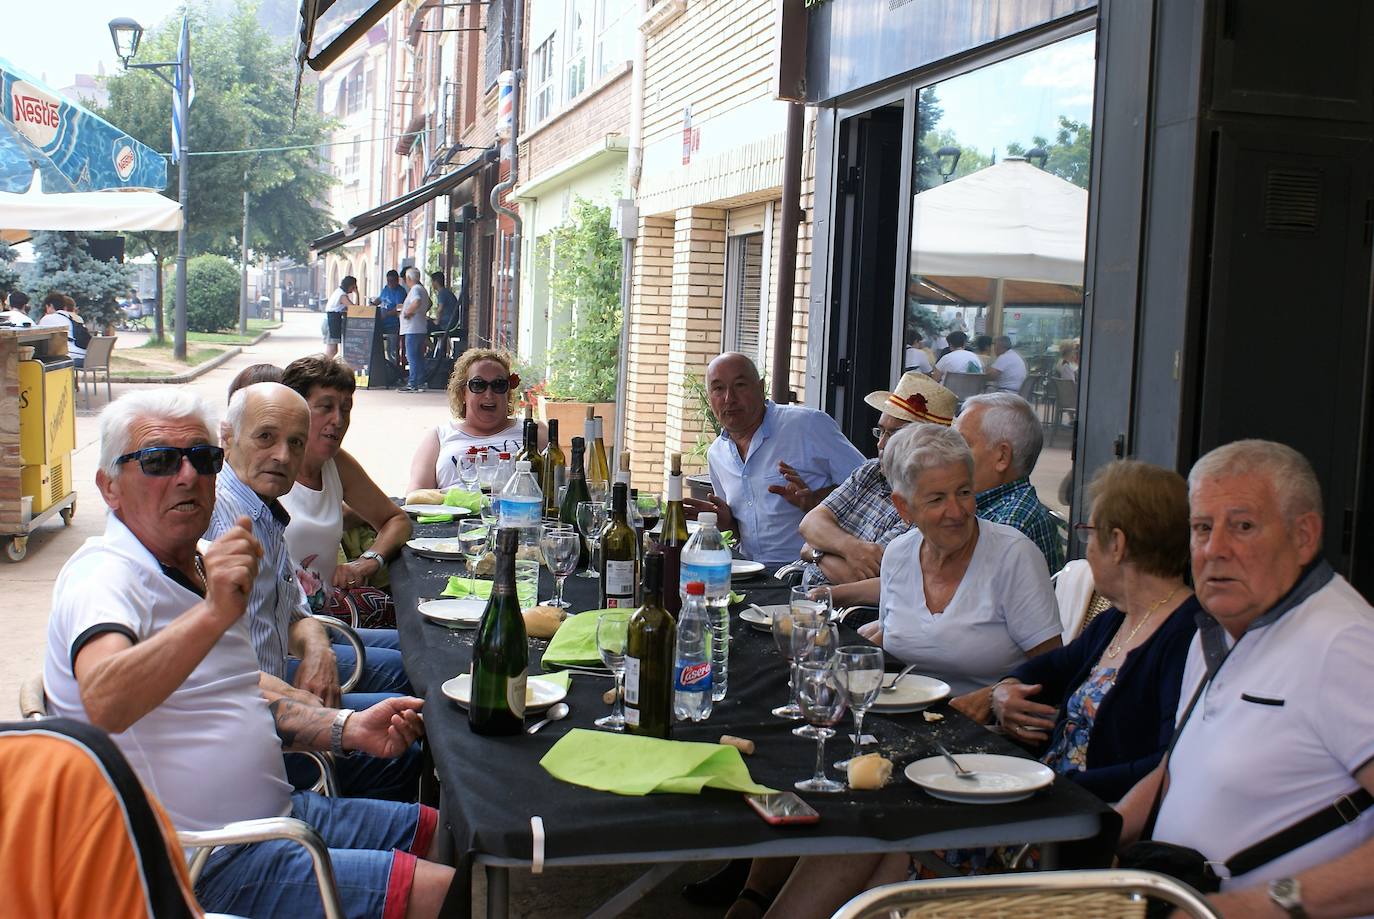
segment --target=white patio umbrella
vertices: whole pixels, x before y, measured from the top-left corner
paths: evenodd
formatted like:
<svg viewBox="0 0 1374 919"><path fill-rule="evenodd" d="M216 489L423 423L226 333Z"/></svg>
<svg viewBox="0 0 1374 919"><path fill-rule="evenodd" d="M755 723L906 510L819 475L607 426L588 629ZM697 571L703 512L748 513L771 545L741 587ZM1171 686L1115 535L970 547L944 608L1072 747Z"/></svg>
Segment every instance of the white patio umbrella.
<svg viewBox="0 0 1374 919"><path fill-rule="evenodd" d="M182 215L178 202L151 191L120 190L43 193L41 175L37 175L28 191L21 194L0 192L0 227L7 230L117 231L157 230L175 231L181 227Z"/></svg>
<svg viewBox="0 0 1374 919"><path fill-rule="evenodd" d="M1019 158L1010 159L913 196L911 274L927 277L988 278L992 283L988 328L1000 331L1003 287L1006 280L1022 281L1082 287L1088 192Z"/></svg>

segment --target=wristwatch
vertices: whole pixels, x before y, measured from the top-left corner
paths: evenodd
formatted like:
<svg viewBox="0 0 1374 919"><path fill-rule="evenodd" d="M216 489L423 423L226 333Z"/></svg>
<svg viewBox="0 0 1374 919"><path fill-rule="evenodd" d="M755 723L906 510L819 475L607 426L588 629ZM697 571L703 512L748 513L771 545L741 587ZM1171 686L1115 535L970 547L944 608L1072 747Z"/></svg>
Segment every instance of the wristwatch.
<svg viewBox="0 0 1374 919"><path fill-rule="evenodd" d="M812 564L818 564L825 554L825 552L812 546L811 551L811 556L809 560Z"/></svg>
<svg viewBox="0 0 1374 919"><path fill-rule="evenodd" d="M348 756L343 747L343 736L345 724L350 716L355 712L351 709L339 709L336 714L331 725L330 738L330 752L336 757Z"/></svg>
<svg viewBox="0 0 1374 919"><path fill-rule="evenodd" d="M1295 919L1307 919L1307 914L1302 903L1300 882L1296 878L1289 877L1271 880L1268 885L1268 895L1270 900Z"/></svg>
<svg viewBox="0 0 1374 919"><path fill-rule="evenodd" d="M378 565L379 571L386 567L386 563L384 557L378 552L372 550L368 550L363 552L359 555L359 559L370 559L375 561Z"/></svg>

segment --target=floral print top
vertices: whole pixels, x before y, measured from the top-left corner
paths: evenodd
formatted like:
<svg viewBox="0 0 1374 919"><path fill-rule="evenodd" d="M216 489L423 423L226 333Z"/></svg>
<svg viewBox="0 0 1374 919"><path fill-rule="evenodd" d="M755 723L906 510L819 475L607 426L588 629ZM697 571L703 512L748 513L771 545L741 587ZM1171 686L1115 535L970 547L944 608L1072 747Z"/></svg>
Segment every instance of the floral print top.
<svg viewBox="0 0 1374 919"><path fill-rule="evenodd" d="M1087 750L1094 721L1103 700L1114 684L1118 671L1115 666L1096 665L1087 678L1069 698L1066 707L1066 720L1052 745L1042 758L1042 762L1058 773L1087 770Z"/></svg>

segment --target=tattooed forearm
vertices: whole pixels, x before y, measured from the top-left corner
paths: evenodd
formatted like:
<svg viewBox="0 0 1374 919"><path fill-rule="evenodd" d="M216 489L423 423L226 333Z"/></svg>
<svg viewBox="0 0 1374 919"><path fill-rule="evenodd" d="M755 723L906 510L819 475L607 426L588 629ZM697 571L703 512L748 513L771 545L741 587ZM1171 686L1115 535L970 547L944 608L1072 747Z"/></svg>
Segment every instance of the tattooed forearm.
<svg viewBox="0 0 1374 919"><path fill-rule="evenodd" d="M283 697L273 700L269 704L283 748L286 752L313 751L328 751L330 747L330 730L336 710L302 703L293 699Z"/></svg>

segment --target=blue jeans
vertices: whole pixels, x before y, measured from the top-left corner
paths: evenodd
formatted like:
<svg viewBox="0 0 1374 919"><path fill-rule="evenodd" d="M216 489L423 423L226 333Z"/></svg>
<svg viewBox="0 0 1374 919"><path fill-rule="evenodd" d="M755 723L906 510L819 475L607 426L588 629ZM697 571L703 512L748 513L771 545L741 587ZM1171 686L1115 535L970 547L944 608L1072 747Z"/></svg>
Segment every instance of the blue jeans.
<svg viewBox="0 0 1374 919"><path fill-rule="evenodd" d="M409 369L408 384L411 388L419 389L423 387L425 375L425 353L428 337L427 333L409 333L403 335L405 345L406 357Z"/></svg>
<svg viewBox="0 0 1374 919"><path fill-rule="evenodd" d="M341 900L348 917L378 917L384 915L389 883L408 898L415 856L427 853L433 832L434 812L418 805L356 799L331 799L309 792L293 793L291 815L306 822L319 831L329 851ZM211 855L194 891L204 909L248 917L291 917L295 919L322 916L322 906L310 858L305 849L290 841L276 840L256 844L224 847Z"/></svg>

